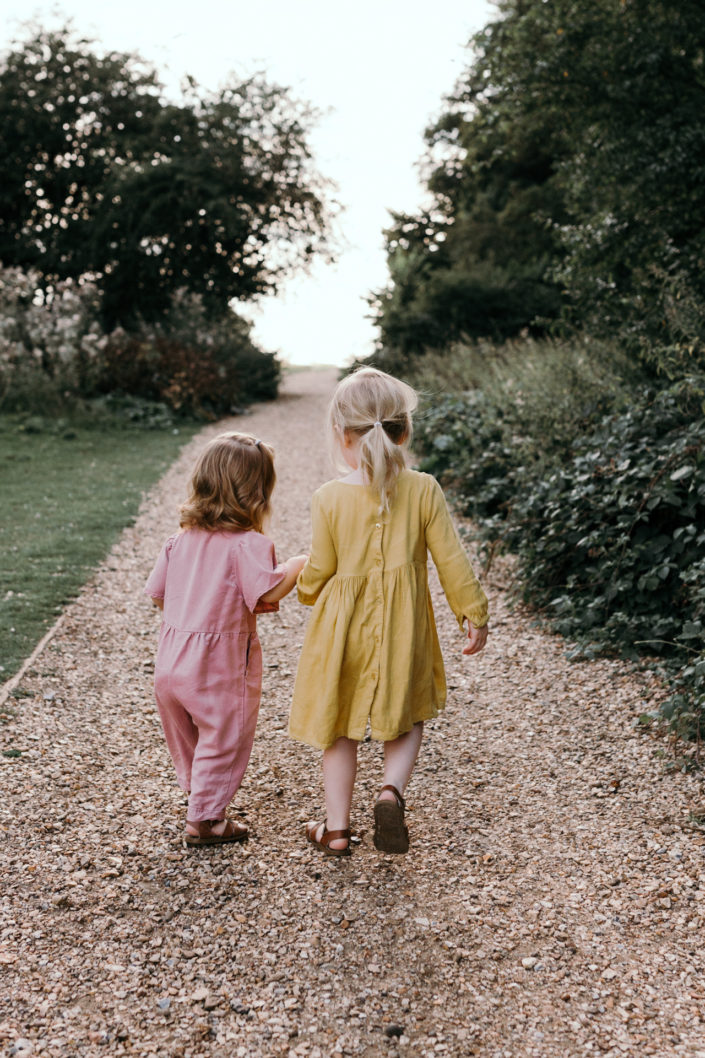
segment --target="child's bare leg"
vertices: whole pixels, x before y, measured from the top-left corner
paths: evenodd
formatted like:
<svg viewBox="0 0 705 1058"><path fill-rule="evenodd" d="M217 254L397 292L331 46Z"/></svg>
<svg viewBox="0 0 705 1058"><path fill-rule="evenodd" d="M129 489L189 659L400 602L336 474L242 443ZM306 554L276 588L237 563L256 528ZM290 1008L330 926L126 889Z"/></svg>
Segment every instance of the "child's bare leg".
<svg viewBox="0 0 705 1058"><path fill-rule="evenodd" d="M412 773L417 759L421 744L423 732L423 723L419 722L408 732L396 739L384 742L384 772L383 785L392 785L403 795L404 791ZM390 791L382 791L378 798L382 800L394 800L394 794Z"/></svg>
<svg viewBox="0 0 705 1058"><path fill-rule="evenodd" d="M323 772L326 807L326 822L328 830L347 830L350 823L350 809L357 767L357 741L342 737L323 752ZM330 842L330 849L344 849L348 844L347 839L337 839ZM320 840L324 824L320 824L315 833L316 840Z"/></svg>

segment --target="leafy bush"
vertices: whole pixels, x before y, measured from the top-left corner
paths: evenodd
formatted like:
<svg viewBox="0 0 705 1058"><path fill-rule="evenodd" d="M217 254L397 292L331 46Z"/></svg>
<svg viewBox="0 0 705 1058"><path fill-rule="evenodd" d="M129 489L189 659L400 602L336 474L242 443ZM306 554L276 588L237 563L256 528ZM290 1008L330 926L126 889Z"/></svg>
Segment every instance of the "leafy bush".
<svg viewBox="0 0 705 1058"><path fill-rule="evenodd" d="M456 397L446 396L424 409L417 419L416 436L424 453L423 469L443 479L454 491L464 513L480 520L486 531L505 519L511 500L518 488L518 480L524 472L517 445L512 443L511 427L500 408L479 389Z"/></svg>
<svg viewBox="0 0 705 1058"><path fill-rule="evenodd" d="M637 347L643 362L651 367L657 377L681 381L681 388L693 390L699 387L702 398L702 380L705 369L705 323L702 299L687 276L680 272L666 273L654 266L651 271L659 283L659 297L642 299L642 310L637 323L632 324L628 339Z"/></svg>
<svg viewBox="0 0 705 1058"><path fill-rule="evenodd" d="M694 375L656 393L620 372L612 379L604 348L592 347L577 355L575 348L536 342L521 359L517 348L500 350L493 358L491 347L451 355L444 369L436 358L428 358L412 380L417 384L435 379L436 393L429 386L416 429L426 468L451 484L465 513L474 518L484 536L499 541L516 554L523 598L543 611L558 631L578 642L573 656L598 653L659 657L673 679L673 693L662 712L678 736L700 736L705 694L705 422L702 417L705 378ZM438 397L439 384L455 391Z"/></svg>
<svg viewBox="0 0 705 1058"><path fill-rule="evenodd" d="M109 392L120 392L164 403L181 414L212 418L235 411L253 399L275 399L280 375L280 365L273 354L262 353L250 339L250 325L231 312L215 319L208 317L200 296L181 293L174 301L170 315L160 326L144 325L136 332L115 331L111 336L105 350L99 388Z"/></svg>
<svg viewBox="0 0 705 1058"><path fill-rule="evenodd" d="M64 281L46 289L38 272L0 268L0 405L3 411L48 414L75 413L83 403L103 394L121 395L163 405L182 415L212 418L235 411L250 401L276 398L281 366L273 354L261 352L250 338L250 325L230 311L215 317L206 311L201 297L180 292L173 298L170 313L159 325L144 324L129 333L119 328L105 335L97 322L98 296L92 283Z"/></svg>
<svg viewBox="0 0 705 1058"><path fill-rule="evenodd" d="M597 429L575 440L571 459L513 497L505 539L519 557L525 596L554 613L557 630L576 639L586 635L604 650L633 655L644 653L681 657L684 633L696 649L705 645L698 616L704 605L698 580L705 548L705 422L689 419L672 393L666 391L654 397L647 396L625 413L605 418Z"/></svg>
<svg viewBox="0 0 705 1058"><path fill-rule="evenodd" d="M154 430L164 431L170 429L175 433L184 428L184 422L175 412L164 403L122 394L111 393L101 397L95 398L71 414L71 425L90 428L100 424L115 430L125 429Z"/></svg>

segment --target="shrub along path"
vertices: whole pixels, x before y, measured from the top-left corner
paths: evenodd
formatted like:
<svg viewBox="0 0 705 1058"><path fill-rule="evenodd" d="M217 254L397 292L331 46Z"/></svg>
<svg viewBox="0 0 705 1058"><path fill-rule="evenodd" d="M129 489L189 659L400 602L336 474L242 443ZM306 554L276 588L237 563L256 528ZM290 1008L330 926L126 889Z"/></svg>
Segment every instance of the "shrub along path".
<svg viewBox="0 0 705 1058"><path fill-rule="evenodd" d="M265 658L263 707L252 762L233 808L253 829L247 846L188 852L180 842L185 806L173 778L151 697L151 670L159 620L140 592L162 540L175 527L175 512L194 453L218 423L190 444L160 483L26 677L2 728L2 855L4 894L0 940L3 979L0 1032L7 1054L186 1056L476 1055L562 1057L569 1055L705 1055L702 927L705 919L704 836L689 813L702 804L702 778L667 770L661 743L637 732L633 723L659 689L613 662L567 663L562 641L538 631L506 602L500 569L488 583L493 617L488 648L478 659L462 659L457 626L435 587L436 605L451 691L447 712L429 727L409 793L412 849L407 857L380 857L370 842L371 805L379 779L379 746L364 743L353 815L361 840L350 860L327 860L302 840L302 822L322 810L318 753L286 739L286 715L306 611L290 597L276 616L259 619ZM329 475L321 428L333 374L305 373L290 377L283 399L226 424L264 436L277 446L279 479L273 534L281 557L307 547L309 493Z"/></svg>

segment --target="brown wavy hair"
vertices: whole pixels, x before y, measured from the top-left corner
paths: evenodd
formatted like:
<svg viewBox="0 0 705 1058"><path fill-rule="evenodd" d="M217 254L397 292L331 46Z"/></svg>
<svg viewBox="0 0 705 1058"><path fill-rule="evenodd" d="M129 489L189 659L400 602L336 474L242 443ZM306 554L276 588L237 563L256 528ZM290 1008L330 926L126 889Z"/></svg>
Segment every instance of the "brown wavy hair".
<svg viewBox="0 0 705 1058"><path fill-rule="evenodd" d="M262 533L264 522L270 512L270 500L275 485L274 452L270 446L250 435L236 432L219 434L204 448L195 465L190 482L190 496L180 509L180 524L183 529L199 528L213 531L220 530L231 531L254 530Z"/></svg>

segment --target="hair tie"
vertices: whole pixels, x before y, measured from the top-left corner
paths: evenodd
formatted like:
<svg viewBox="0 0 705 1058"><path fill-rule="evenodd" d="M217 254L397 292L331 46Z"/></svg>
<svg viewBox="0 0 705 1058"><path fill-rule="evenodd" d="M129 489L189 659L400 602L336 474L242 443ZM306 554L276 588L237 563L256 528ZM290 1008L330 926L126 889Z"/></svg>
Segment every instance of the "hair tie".
<svg viewBox="0 0 705 1058"><path fill-rule="evenodd" d="M373 427L382 427L382 425L383 425L381 421L375 421L373 425L375 426Z"/></svg>
<svg viewBox="0 0 705 1058"><path fill-rule="evenodd" d="M255 439L255 446L259 448L260 448L262 443L261 440L257 439Z"/></svg>

